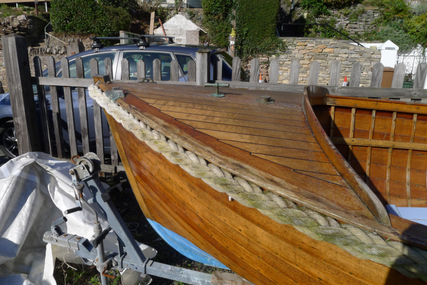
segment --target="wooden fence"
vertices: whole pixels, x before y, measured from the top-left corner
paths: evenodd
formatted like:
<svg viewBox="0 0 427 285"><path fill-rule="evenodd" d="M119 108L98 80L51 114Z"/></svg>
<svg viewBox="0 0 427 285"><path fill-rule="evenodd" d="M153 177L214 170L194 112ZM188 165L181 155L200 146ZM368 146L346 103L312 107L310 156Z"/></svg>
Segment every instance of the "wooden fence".
<svg viewBox="0 0 427 285"><path fill-rule="evenodd" d="M9 81L13 117L18 144L20 154L30 151L43 151L59 158L67 158L90 151L89 126L86 97L86 88L93 83L93 79L84 79L83 62L81 58L76 58L76 70L77 78L70 78L68 58L63 58L60 64L62 71L62 78L56 78L56 63L52 56L48 62L48 76L44 77L39 57L34 57L35 77L31 77L26 42L22 36L9 35L2 38L3 49L7 74ZM332 62L330 72L329 89L331 94L342 95L386 98L401 97L414 101L427 100L427 90L419 89L407 89L397 88L403 86L404 66L400 65L396 68L395 75L393 79L393 88L375 88L380 86L382 75L382 64L377 64L373 67L372 88L359 88L357 78L360 78L360 64L355 63L352 71L350 87L339 87L339 62ZM240 82L241 60L236 57L233 62L231 87L264 89L291 92L289 91L302 92L304 85L298 85L299 62L293 61L291 65L290 84L277 84L279 71L278 60L273 60L270 65L270 83L258 84L259 70L259 61L255 59L251 65L250 82ZM196 62L192 61L188 62L188 82L179 82L179 63L173 60L170 65L170 81L166 82L162 81L160 60L156 59L153 63L153 81L159 84L180 84L203 85L208 81L211 71L208 50L200 50L196 55ZM119 165L119 158L113 137L109 133L110 150L107 155L104 144L104 139L107 135L103 133L102 111L97 103L93 100L94 120L94 126L96 141L96 152L103 164L107 163L114 166ZM414 87L423 86L426 77L427 69L426 64L421 64L415 80ZM309 85L316 85L319 77L319 66L318 62L313 62L310 69L309 80ZM121 64L121 81L126 82L130 79L129 61L124 58ZM61 111L57 87L63 87L63 91L66 113L66 122L61 120ZM32 84L37 86L39 109L42 124L37 123ZM142 60L137 62L137 81L144 81L146 77L145 64ZM221 82L222 76L222 62L218 61L215 65L213 78L218 78L217 82ZM113 73L111 59L106 59L104 63L105 67L105 73L112 78ZM91 76L97 75L99 71L96 59L90 61ZM46 91L45 86L49 86L51 101L51 117L47 108ZM66 128L68 132L68 154L66 150L63 135L62 128ZM74 114L73 96L78 96L78 114ZM76 132L75 119L78 115L80 120L80 133ZM81 144L81 150L77 147Z"/></svg>

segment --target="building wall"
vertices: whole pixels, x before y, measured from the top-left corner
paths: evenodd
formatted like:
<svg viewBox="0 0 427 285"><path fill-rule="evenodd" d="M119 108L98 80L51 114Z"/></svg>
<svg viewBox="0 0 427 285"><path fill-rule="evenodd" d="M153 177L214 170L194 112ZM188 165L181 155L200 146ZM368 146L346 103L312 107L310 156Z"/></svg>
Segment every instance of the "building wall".
<svg viewBox="0 0 427 285"><path fill-rule="evenodd" d="M300 61L299 84L307 84L308 80L310 65L312 61L318 61L320 65L319 85L328 85L329 79L329 73L331 61L336 60L341 62L341 83L347 75L350 82L351 69L354 62L358 62L362 64L362 73L360 85L366 87L370 85L370 81L372 74L372 66L381 60L381 55L380 51L352 45L347 41L341 41L332 39L316 38L283 38L288 46L286 52L278 56L280 64L279 79L279 83L288 84L289 82L290 67L292 60L297 59Z"/></svg>

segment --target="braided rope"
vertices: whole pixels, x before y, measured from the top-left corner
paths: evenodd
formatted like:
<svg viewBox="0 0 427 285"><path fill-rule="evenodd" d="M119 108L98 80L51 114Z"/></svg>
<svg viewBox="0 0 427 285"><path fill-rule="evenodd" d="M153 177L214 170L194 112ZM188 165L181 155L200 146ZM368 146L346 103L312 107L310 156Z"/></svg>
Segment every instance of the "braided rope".
<svg viewBox="0 0 427 285"><path fill-rule="evenodd" d="M427 251L398 242L385 240L374 232L370 232L348 224L341 224L334 219L304 207L300 207L290 200L269 191L261 189L261 187L245 180L211 163L194 153L185 149L138 119L108 98L102 91L92 84L89 88L89 95L108 113L126 129L134 134L140 141L144 142L155 151L161 154L172 163L178 165L194 177L201 179L215 190L225 193L244 206L254 208L278 223L292 225L296 229L314 239L331 243L345 250L354 256L363 259L368 259L395 269L407 276L427 281Z"/></svg>

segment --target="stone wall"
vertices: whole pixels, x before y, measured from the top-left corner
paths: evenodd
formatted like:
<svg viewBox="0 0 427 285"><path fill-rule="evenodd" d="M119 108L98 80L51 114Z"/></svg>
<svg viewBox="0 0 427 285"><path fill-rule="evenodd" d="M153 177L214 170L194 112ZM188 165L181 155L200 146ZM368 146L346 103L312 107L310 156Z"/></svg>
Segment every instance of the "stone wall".
<svg viewBox="0 0 427 285"><path fill-rule="evenodd" d="M310 11L307 11L300 7L297 7L292 14L292 21L308 23L327 23L337 29L340 30L344 29L348 33L350 37L355 37L363 35L367 31L371 30L376 27L375 20L379 18L381 12L379 8L362 4L358 4L338 10L330 9L329 8L330 14L325 16L320 16L316 18L310 18ZM285 8L286 12L291 8Z"/></svg>
<svg viewBox="0 0 427 285"><path fill-rule="evenodd" d="M288 50L283 54L278 56L280 64L279 77L279 83L288 84L289 80L290 67L292 60L296 59L300 60L299 84L307 84L308 80L310 65L312 61L318 61L320 65L319 85L328 85L329 79L329 73L331 61L336 60L341 62L341 83L346 75L350 80L351 69L354 62L358 62L362 64L362 72L360 86L365 87L370 86L370 81L372 74L372 68L376 62L380 62L381 56L380 51L366 48L350 44L348 41L342 41L330 39L314 38L283 38L288 46Z"/></svg>

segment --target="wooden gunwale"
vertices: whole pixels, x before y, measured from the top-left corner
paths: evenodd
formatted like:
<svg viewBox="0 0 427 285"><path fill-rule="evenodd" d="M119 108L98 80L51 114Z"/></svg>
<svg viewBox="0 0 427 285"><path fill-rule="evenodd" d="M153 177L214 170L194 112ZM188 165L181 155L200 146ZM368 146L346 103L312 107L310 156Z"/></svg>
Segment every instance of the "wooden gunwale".
<svg viewBox="0 0 427 285"><path fill-rule="evenodd" d="M270 262L268 258L282 258L282 263L274 262L267 264L277 264L276 268L289 277L281 277L270 283L292 284L296 281L311 284L321 284L325 281L337 284L383 284L387 279L388 284L401 284L412 280L396 271L368 260L361 260L328 243L316 241L298 232L291 226L279 224L267 218L254 209L249 209L236 202L229 202L226 194L215 191L201 181L190 176L179 167L170 163L146 146L141 147L131 133L123 129L121 125L109 118L115 126L111 128L117 137L131 138L124 141L119 149L121 156L126 155L133 158L131 162L131 170L136 175L139 184L138 188L151 214L157 221L161 221L163 225L187 238L202 249L210 253L243 277L256 283L270 284L268 277L277 276L276 270L261 272L254 268L258 258L249 260L244 259L244 268L235 267L232 262L242 262L241 258L232 257L231 244L227 242L219 240L218 234L225 240L238 238L235 246L248 249L259 244L260 248L256 256L262 256L265 262ZM258 243L266 234L271 241L262 244ZM175 181L187 181L184 187L177 185ZM143 157L135 156L135 147ZM423 284L418 279L410 284ZM159 171L167 168L167 172ZM189 183L195 184L191 188ZM266 276L260 273L273 275Z"/></svg>
<svg viewBox="0 0 427 285"><path fill-rule="evenodd" d="M391 228L365 218L357 214L351 214L347 211L342 212L330 207L318 202L318 198L322 199L323 194L333 195L334 189L347 189L341 185L326 184L321 179L317 179L313 176L298 176L304 171L293 171L289 172L289 168L284 168L279 165L267 163L264 159L260 159L243 150L238 149L222 142L174 119L146 103L129 93L124 99L120 99L116 102L127 110L131 112L139 119L145 122L149 122L151 126L169 138L189 149L195 150L197 154L211 162L233 173L239 173L240 177L259 185L263 185L266 189L288 198L296 202L340 220L347 222L368 230L376 229L383 236L401 241L401 233ZM310 195L304 187L310 187L311 178L316 180L316 189L325 189L326 185L332 190L327 193L320 193L316 198L316 203L310 203ZM285 105L283 102L284 98L290 98L290 104L297 106L298 97L301 107L302 96L284 97L281 93L273 92L277 103L275 108ZM257 108L265 108L254 103L253 96L243 95L237 98L235 102L249 103ZM288 173L286 183L276 176L279 173ZM197 97L209 96L202 89L195 87L186 87L201 90ZM104 89L121 86L117 84L112 84L107 87L100 85ZM208 97L207 101L215 102L220 101ZM198 146L203 141L203 147ZM259 167L265 170L260 172ZM142 84L131 84L137 86ZM168 86L161 86L167 89ZM328 201L324 200L327 205ZM128 85L125 86L129 90Z"/></svg>

